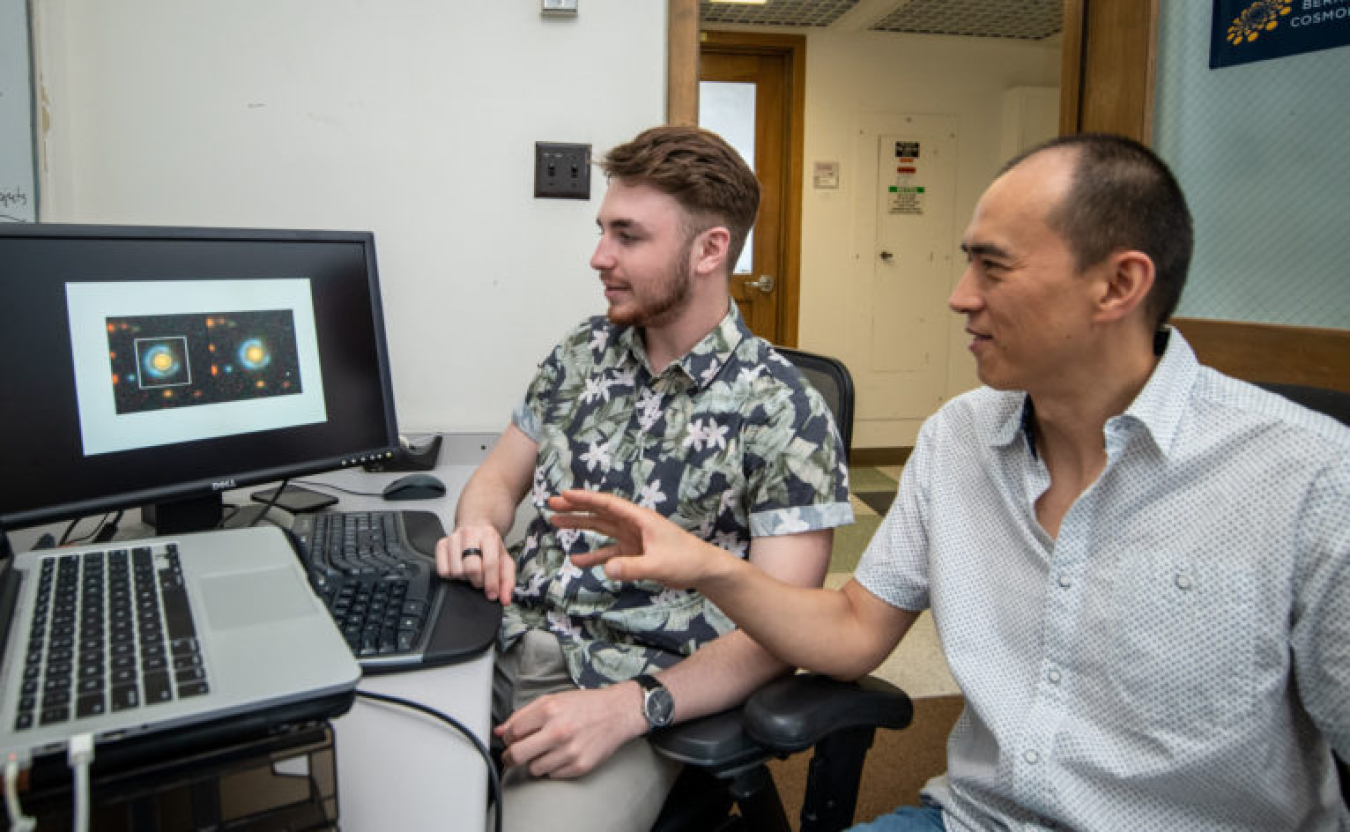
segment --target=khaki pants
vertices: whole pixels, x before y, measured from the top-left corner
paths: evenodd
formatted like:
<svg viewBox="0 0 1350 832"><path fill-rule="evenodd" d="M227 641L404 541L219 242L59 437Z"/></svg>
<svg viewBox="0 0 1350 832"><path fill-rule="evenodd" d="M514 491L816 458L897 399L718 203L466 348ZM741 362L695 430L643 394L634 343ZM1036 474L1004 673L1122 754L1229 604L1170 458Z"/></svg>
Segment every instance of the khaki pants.
<svg viewBox="0 0 1350 832"><path fill-rule="evenodd" d="M503 828L509 832L566 832L643 832L651 827L682 766L658 754L642 736L621 746L610 758L583 777L572 779L533 778L524 768L511 769L503 776ZM556 636L544 631L530 630L507 653L497 656L493 688L493 722L498 725L513 711L543 694L576 689L569 675Z"/></svg>

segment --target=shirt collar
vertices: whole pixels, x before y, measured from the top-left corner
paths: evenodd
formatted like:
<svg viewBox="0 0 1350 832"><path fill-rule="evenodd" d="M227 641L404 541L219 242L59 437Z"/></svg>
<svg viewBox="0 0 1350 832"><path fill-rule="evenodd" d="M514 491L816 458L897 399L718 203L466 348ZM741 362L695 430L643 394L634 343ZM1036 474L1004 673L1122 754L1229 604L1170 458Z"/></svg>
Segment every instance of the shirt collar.
<svg viewBox="0 0 1350 832"><path fill-rule="evenodd" d="M1179 331L1169 327L1163 330L1158 340L1162 355L1144 387L1124 412L1108 420L1107 425L1139 424L1151 437L1156 446L1165 454L1171 447L1192 388L1197 378L1200 366L1192 348ZM1029 452L1036 456L1033 402L1024 391L1009 399L1007 409L993 431L991 445L1005 448L1020 436L1025 438Z"/></svg>
<svg viewBox="0 0 1350 832"><path fill-rule="evenodd" d="M1145 386L1124 413L1109 421L1124 423L1130 421L1140 424L1149 434L1160 451L1165 455L1171 448L1200 370L1200 365L1191 347L1178 330L1169 327L1163 331L1166 335L1166 340L1158 363Z"/></svg>
<svg viewBox="0 0 1350 832"><path fill-rule="evenodd" d="M663 375L681 374L697 389L704 387L715 378L740 344L753 335L744 322L734 301L729 303L729 311L718 324L687 353L668 367ZM625 327L619 337L619 345L641 366L653 375L639 328Z"/></svg>

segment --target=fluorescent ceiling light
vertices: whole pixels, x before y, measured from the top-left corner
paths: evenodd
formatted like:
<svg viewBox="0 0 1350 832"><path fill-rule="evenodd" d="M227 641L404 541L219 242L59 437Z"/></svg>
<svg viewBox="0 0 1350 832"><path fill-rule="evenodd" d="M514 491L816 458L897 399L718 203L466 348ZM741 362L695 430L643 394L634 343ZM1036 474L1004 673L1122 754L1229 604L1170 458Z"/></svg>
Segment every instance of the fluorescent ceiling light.
<svg viewBox="0 0 1350 832"><path fill-rule="evenodd" d="M769 0L708 0L714 4L724 4L747 5L766 5Z"/></svg>

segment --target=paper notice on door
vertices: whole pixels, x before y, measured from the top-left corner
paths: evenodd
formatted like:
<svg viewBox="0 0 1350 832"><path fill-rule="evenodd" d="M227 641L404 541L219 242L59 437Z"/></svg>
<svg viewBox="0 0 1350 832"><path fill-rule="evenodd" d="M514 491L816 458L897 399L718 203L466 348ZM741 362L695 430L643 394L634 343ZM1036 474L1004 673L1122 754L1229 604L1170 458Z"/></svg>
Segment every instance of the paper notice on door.
<svg viewBox="0 0 1350 832"><path fill-rule="evenodd" d="M890 186L889 191L889 198L888 207L889 213L894 214L923 215L924 211L924 204L925 188L921 186Z"/></svg>

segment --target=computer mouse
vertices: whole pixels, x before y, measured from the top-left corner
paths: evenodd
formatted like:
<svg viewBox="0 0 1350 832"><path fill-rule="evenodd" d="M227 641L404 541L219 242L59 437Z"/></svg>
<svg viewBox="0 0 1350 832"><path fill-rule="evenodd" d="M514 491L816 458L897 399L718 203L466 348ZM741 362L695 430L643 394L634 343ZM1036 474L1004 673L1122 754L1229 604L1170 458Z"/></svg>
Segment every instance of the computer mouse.
<svg viewBox="0 0 1350 832"><path fill-rule="evenodd" d="M382 494L385 500L407 500L434 499L445 495L446 489L441 480L430 474L417 473L404 476L389 483L383 490Z"/></svg>

